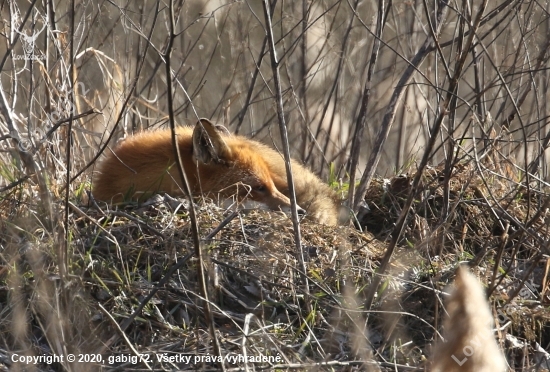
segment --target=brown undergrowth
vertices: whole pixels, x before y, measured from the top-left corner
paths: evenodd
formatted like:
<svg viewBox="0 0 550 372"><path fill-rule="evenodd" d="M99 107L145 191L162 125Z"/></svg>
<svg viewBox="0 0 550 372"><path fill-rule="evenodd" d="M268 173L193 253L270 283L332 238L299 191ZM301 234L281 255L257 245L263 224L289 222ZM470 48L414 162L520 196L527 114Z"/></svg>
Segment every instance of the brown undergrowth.
<svg viewBox="0 0 550 372"><path fill-rule="evenodd" d="M550 337L548 238L545 194L542 190L528 189L506 179L484 178L469 164L456 167L446 190L443 169L431 168L424 173L422 190L416 198L410 220L371 310L363 308L363 296L379 263L405 197L409 194L410 174L374 182L365 198L370 210L360 221L366 232L350 227L330 227L304 222L302 226L302 249L307 272L302 274L293 242L292 224L285 214L261 211L244 211L234 215L206 201L197 201L199 223L203 245L213 319L226 367L254 370L424 370L434 344L440 342L441 323L445 316L444 291L460 262L468 262L479 279L486 284L497 329L495 336L513 371L548 370ZM21 368L11 360L13 355L54 355L60 346L73 353L101 354L101 361L84 364L89 370L106 369L131 370L218 369L197 281L198 260L193 253L187 202L160 196L147 206L128 205L114 209L75 202L71 211L68 277L61 279L55 256L59 238L45 233L39 218L32 217L32 199L22 191L3 198L1 233L2 252L1 281L0 364L7 368ZM37 370L85 369L82 364L38 363ZM124 330L120 328L153 289L157 292ZM157 285L173 264L186 259L184 264L162 287ZM303 274L308 277L308 291L303 290Z"/></svg>

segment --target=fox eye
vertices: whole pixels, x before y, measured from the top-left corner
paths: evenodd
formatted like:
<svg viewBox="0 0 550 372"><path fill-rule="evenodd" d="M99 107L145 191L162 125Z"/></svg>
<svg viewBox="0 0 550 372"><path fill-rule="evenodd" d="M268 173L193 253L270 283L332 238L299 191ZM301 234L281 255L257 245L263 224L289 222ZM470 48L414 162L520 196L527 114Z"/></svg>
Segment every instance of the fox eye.
<svg viewBox="0 0 550 372"><path fill-rule="evenodd" d="M265 185L259 185L255 187L254 186L254 191L262 193L264 193L267 189Z"/></svg>

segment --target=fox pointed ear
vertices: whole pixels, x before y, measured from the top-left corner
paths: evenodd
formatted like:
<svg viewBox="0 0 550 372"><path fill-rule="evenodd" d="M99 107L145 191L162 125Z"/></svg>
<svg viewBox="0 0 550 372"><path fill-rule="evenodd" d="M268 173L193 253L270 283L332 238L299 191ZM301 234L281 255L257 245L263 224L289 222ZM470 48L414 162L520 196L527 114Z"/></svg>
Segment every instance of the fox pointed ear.
<svg viewBox="0 0 550 372"><path fill-rule="evenodd" d="M201 118L197 123L194 129L192 138L193 142L193 156L195 160L207 164L211 162L218 163L224 163L229 161L231 157L231 150L223 138L222 133L228 133L224 126L224 131L221 130L215 125L207 119Z"/></svg>

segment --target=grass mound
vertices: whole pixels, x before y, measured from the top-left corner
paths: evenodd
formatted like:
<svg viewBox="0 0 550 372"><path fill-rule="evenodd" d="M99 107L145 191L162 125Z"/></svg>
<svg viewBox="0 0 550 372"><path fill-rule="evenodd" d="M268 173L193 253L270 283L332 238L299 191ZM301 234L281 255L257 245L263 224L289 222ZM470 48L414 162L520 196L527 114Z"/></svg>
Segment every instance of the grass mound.
<svg viewBox="0 0 550 372"><path fill-rule="evenodd" d="M39 219L33 219L31 197L3 219L1 241L3 247L0 295L3 303L1 324L3 357L0 362L9 368L13 355L54 355L52 344L62 341L67 353L95 355L97 359L77 366L95 370L100 366L122 370L150 368L156 370L219 369L217 343L226 368L277 369L330 369L371 367L389 371L422 368L429 355L445 312L442 304L445 286L451 282L458 263L468 261L479 278L485 283L497 324L497 338L506 351L509 363L514 367L526 362L533 366L548 362L545 346L550 345L548 247L540 244L547 240L546 199L542 192L516 187L512 182L480 176L470 165L457 167L446 188L442 169L426 170L410 219L371 309L364 308L364 295L384 253L395 221L409 192L410 174L373 182L366 198L370 211L360 221L367 231L344 226L330 227L304 222L301 226L301 252L295 249L292 223L285 214L253 210L230 213L205 200L197 201L197 217L201 236L202 262L195 254L187 201L159 196L144 206L127 205L116 209L72 205L66 279L59 270L60 237L45 234ZM208 277L206 284L210 312L206 308L198 273L201 266ZM14 197L2 199L4 204L17 203ZM38 368L58 368L42 361ZM216 343L208 330L213 325Z"/></svg>

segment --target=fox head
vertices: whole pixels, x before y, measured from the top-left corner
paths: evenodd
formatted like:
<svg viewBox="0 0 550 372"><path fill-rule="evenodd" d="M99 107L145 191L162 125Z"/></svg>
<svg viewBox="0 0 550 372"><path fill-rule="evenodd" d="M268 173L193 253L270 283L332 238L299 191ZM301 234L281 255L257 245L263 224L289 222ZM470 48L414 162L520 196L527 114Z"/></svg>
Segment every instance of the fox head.
<svg viewBox="0 0 550 372"><path fill-rule="evenodd" d="M259 151L252 144L251 140L237 136L231 136L224 127L217 126L206 119L200 119L194 129L192 138L193 148L193 160L198 164L198 171L199 183L203 189L229 197L236 195L240 201L252 201L260 204L272 210L290 211L290 199L276 188L274 180L279 184L286 184L286 180L281 180L273 173ZM298 206L299 213L304 214L304 210Z"/></svg>

